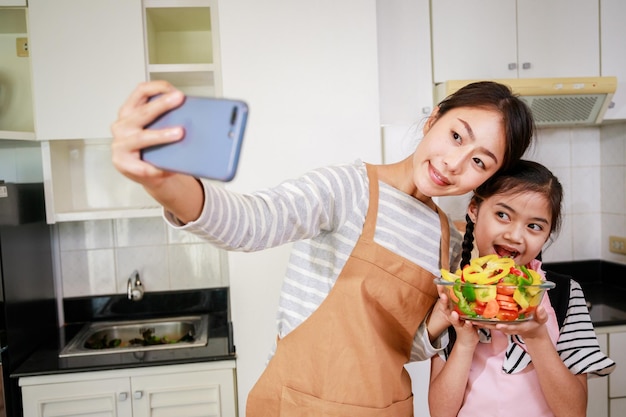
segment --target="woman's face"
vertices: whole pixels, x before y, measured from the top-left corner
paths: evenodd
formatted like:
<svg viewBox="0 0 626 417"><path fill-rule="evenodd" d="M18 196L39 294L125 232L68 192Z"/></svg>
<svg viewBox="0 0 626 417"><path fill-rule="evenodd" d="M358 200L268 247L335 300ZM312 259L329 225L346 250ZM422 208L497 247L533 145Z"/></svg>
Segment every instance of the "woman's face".
<svg viewBox="0 0 626 417"><path fill-rule="evenodd" d="M461 195L471 191L491 176L501 167L505 150L505 135L502 118L498 111L480 108L463 107L453 109L441 116L431 116L424 129L424 136L413 155L413 179L419 193L429 197L452 195Z"/></svg>
<svg viewBox="0 0 626 417"><path fill-rule="evenodd" d="M538 255L550 235L551 227L551 212L549 202L543 194L531 191L524 191L505 194L497 194L486 199L478 206L472 201L468 208L468 213L475 225L474 229L475 243L480 256L495 254L512 257L517 264L526 265Z"/></svg>

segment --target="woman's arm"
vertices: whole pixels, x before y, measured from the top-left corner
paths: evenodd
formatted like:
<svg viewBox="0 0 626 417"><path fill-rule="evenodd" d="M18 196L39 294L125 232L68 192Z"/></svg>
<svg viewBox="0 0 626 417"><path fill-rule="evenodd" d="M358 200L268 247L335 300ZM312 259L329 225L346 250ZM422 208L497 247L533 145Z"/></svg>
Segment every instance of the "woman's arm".
<svg viewBox="0 0 626 417"><path fill-rule="evenodd" d="M455 417L462 406L475 349L478 342L478 334L475 327L471 323L459 320L458 315L455 311L450 317L450 321L453 325L457 335L456 341L446 362L438 356L434 356L431 360L431 371L429 391L429 405L431 417Z"/></svg>

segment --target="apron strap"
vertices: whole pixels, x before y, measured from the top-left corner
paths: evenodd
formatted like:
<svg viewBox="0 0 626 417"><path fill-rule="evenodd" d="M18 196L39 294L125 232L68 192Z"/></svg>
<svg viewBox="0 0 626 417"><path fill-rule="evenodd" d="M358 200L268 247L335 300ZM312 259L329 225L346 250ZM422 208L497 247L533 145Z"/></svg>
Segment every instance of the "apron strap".
<svg viewBox="0 0 626 417"><path fill-rule="evenodd" d="M362 233L362 237L373 242L374 238L376 223L378 209L379 189L377 170L376 166L370 164L366 164L369 183L369 203Z"/></svg>
<svg viewBox="0 0 626 417"><path fill-rule="evenodd" d="M450 266L450 261L449 257L450 251L450 229L448 220L447 216L443 210L436 206L438 215L439 214L441 229L441 240L440 244L441 252L440 256L441 268L444 269L449 270Z"/></svg>
<svg viewBox="0 0 626 417"><path fill-rule="evenodd" d="M370 190L369 195L369 204L362 233L363 237L370 241L374 241L374 236L378 209L379 187L377 171L376 165L366 164ZM435 205L436 210L439 216L441 228L440 256L441 268L449 270L450 266L450 230L447 216L444 211Z"/></svg>

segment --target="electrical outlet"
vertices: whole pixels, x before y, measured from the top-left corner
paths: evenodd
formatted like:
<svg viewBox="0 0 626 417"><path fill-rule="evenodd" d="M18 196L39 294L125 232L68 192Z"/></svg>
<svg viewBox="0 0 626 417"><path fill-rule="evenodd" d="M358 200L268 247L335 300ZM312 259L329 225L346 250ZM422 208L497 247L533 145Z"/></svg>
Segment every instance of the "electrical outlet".
<svg viewBox="0 0 626 417"><path fill-rule="evenodd" d="M24 37L19 37L21 38L16 38L16 52L18 57L27 57L29 56L28 43L28 39Z"/></svg>
<svg viewBox="0 0 626 417"><path fill-rule="evenodd" d="M626 255L626 237L622 237L610 236L609 239L609 248L610 252L622 254Z"/></svg>

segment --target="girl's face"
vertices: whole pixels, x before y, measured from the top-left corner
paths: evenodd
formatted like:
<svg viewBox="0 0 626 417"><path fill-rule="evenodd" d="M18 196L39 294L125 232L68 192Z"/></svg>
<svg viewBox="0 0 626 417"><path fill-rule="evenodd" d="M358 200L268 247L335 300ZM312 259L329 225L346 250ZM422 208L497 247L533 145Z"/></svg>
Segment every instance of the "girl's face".
<svg viewBox="0 0 626 417"><path fill-rule="evenodd" d="M476 246L480 256L495 254L512 257L517 264L526 265L538 255L550 235L551 227L551 213L549 203L546 197L542 194L530 191L523 191L511 193L497 194L484 200L479 207L472 201L468 208L468 214L475 224L474 233Z"/></svg>
<svg viewBox="0 0 626 417"><path fill-rule="evenodd" d="M428 197L465 194L480 185L501 167L505 150L505 135L502 118L498 111L480 108L463 107L453 109L441 116L431 116L424 129L424 135L413 156L413 177L418 193Z"/></svg>

